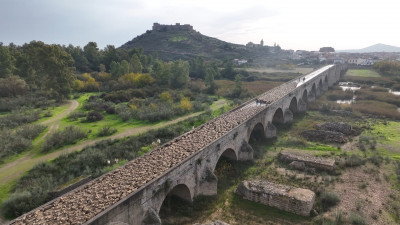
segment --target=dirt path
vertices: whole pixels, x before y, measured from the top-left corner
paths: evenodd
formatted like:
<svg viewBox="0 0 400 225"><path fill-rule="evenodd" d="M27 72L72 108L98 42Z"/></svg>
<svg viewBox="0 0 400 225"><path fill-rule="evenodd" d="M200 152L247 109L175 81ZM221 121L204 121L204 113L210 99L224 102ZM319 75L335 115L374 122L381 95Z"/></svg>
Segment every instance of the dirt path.
<svg viewBox="0 0 400 225"><path fill-rule="evenodd" d="M18 159L12 162L8 163L4 165L0 168L0 184L6 184L11 181L20 177L27 171L34 167L38 163L47 161L55 158L63 154L66 154L75 151L79 150L87 146L93 145L97 142L108 139L112 140L134 135L146 132L153 129L157 129L171 125L187 119L199 115L204 112L198 112L192 114L180 117L173 120L160 123L153 125L149 125L131 128L128 129L120 133L107 137L100 138L89 140L73 146L64 148L59 150L42 156L34 157L34 155L29 153ZM214 110L220 108L226 104L226 100L220 100L210 109ZM69 113L62 113L63 115L67 115ZM58 118L61 119L62 117Z"/></svg>
<svg viewBox="0 0 400 225"><path fill-rule="evenodd" d="M58 115L42 122L39 124L46 125L56 122L59 122L62 118L66 116L73 111L79 106L79 103L75 100L71 100L69 104L70 104L68 108L64 111Z"/></svg>

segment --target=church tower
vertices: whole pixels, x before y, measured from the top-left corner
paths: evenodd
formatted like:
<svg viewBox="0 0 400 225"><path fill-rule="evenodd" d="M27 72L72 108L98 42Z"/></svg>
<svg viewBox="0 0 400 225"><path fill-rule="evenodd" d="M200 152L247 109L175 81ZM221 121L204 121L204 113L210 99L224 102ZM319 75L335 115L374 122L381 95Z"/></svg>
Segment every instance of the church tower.
<svg viewBox="0 0 400 225"><path fill-rule="evenodd" d="M264 44L263 38L260 42L260 46L263 46Z"/></svg>

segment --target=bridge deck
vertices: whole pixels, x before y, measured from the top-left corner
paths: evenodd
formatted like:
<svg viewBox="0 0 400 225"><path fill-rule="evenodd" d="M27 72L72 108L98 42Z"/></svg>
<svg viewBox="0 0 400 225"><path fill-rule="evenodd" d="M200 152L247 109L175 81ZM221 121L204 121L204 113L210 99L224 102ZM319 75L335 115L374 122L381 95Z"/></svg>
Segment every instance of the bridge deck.
<svg viewBox="0 0 400 225"><path fill-rule="evenodd" d="M175 139L147 154L143 156L131 161L124 166L116 169L97 179L90 182L83 187L64 195L45 205L25 214L10 223L13 224L81 224L86 222L152 180L163 175L167 170L181 162L193 154L199 151L248 119L265 109L269 105L261 104L254 104L255 101L251 101L227 113L222 115L199 127ZM298 82L293 80L279 86L259 96L258 98L271 103L283 97L296 88Z"/></svg>

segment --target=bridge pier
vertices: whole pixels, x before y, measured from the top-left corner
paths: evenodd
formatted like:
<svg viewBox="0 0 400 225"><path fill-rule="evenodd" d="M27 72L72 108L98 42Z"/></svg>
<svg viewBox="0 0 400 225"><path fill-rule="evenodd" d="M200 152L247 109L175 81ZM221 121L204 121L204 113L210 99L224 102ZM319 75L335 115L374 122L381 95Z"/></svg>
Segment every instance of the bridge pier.
<svg viewBox="0 0 400 225"><path fill-rule="evenodd" d="M301 99L299 99L298 104L298 112L303 113L305 113L307 109L307 104Z"/></svg>
<svg viewBox="0 0 400 225"><path fill-rule="evenodd" d="M287 123L289 123L293 121L293 114L291 110L290 109L286 109L284 113L284 118L283 118L284 120L285 125Z"/></svg>
<svg viewBox="0 0 400 225"><path fill-rule="evenodd" d="M203 176L198 183L198 187L197 191L196 196L202 195L207 196L212 196L217 194L217 189L218 179L216 175L214 173L211 168L207 167L204 172Z"/></svg>
<svg viewBox="0 0 400 225"><path fill-rule="evenodd" d="M266 127L266 137L269 138L275 138L276 136L276 132L277 128L270 122L269 121Z"/></svg>

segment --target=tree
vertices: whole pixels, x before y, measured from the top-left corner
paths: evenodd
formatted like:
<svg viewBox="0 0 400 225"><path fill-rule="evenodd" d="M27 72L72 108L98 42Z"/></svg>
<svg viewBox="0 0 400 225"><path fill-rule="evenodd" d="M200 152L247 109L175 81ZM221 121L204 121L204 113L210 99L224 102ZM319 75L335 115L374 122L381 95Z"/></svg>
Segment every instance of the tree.
<svg viewBox="0 0 400 225"><path fill-rule="evenodd" d="M69 53L72 57L74 60L74 65L76 69L77 70L81 72L89 72L89 63L84 54L83 50L78 46L74 47L74 46L70 44L69 46L65 48L65 51Z"/></svg>
<svg viewBox="0 0 400 225"><path fill-rule="evenodd" d="M122 74L126 74L130 72L131 72L131 70L129 62L125 60L122 60L120 64L120 73Z"/></svg>
<svg viewBox="0 0 400 225"><path fill-rule="evenodd" d="M122 75L120 63L113 61L112 61L110 65L110 72L112 75L113 76L116 78L117 78Z"/></svg>
<svg viewBox="0 0 400 225"><path fill-rule="evenodd" d="M179 60L178 60L172 63L171 70L170 85L174 88L182 88L186 86L188 84L189 80L189 63L185 61Z"/></svg>
<svg viewBox="0 0 400 225"><path fill-rule="evenodd" d="M91 69L93 71L97 71L99 67L100 61L100 53L96 42L89 42L88 44L84 46L84 55L88 61L89 69Z"/></svg>
<svg viewBox="0 0 400 225"><path fill-rule="evenodd" d="M142 63L141 63L139 58L135 53L131 58L130 63L130 67L132 72L135 73L141 73L143 68L142 67Z"/></svg>
<svg viewBox="0 0 400 225"><path fill-rule="evenodd" d="M237 74L235 77L235 87L232 94L234 98L239 98L243 91L242 84L242 78L240 74Z"/></svg>
<svg viewBox="0 0 400 225"><path fill-rule="evenodd" d="M171 74L170 69L171 65L158 60L154 63L151 74L152 76L155 80L157 84L162 85L168 84L169 78L170 80Z"/></svg>
<svg viewBox="0 0 400 225"><path fill-rule="evenodd" d="M205 84L207 88L207 93L211 94L215 94L217 87L216 83L215 83L213 71L209 71L206 76L205 79Z"/></svg>
<svg viewBox="0 0 400 225"><path fill-rule="evenodd" d="M9 77L13 74L14 68L14 59L10 53L10 52L7 46L2 46L2 44L0 41L0 78L4 78Z"/></svg>
<svg viewBox="0 0 400 225"><path fill-rule="evenodd" d="M26 75L31 78L31 85L37 87L58 101L68 98L71 91L73 83L76 78L72 71L73 71L73 59L70 54L63 50L57 45L47 45L42 42L38 42L32 41L32 42L23 46L23 56Z"/></svg>
<svg viewBox="0 0 400 225"><path fill-rule="evenodd" d="M226 63L224 68L221 73L222 77L226 78L227 79L233 80L235 77L235 72L233 67L233 63L230 61Z"/></svg>
<svg viewBox="0 0 400 225"><path fill-rule="evenodd" d="M102 63L107 67L105 68L110 69L110 65L113 61L118 62L122 61L118 54L118 52L115 47L114 45L107 45L104 50L103 53L103 58Z"/></svg>

